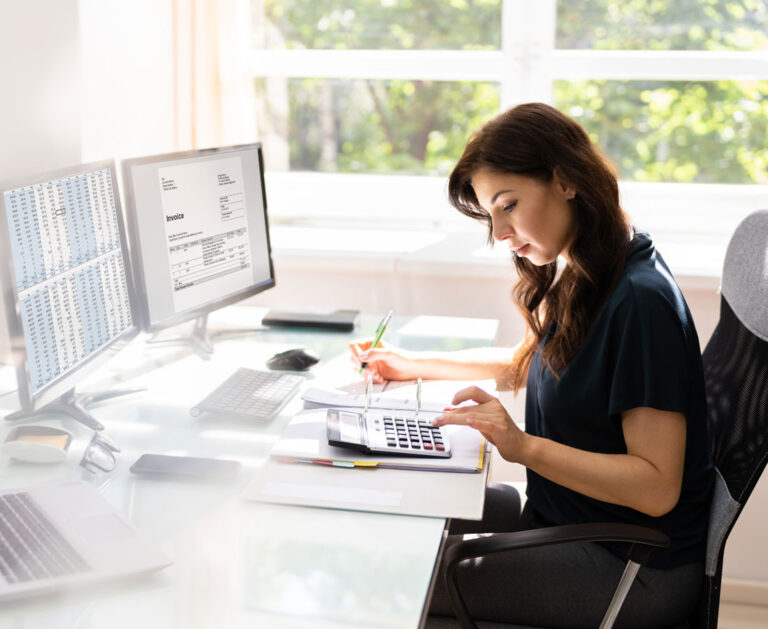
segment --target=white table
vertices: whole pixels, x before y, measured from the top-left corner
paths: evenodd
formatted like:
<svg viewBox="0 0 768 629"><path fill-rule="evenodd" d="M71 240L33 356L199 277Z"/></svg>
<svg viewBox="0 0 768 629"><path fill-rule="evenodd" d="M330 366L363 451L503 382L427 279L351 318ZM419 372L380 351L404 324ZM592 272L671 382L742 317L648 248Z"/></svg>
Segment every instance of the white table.
<svg viewBox="0 0 768 629"><path fill-rule="evenodd" d="M324 359L310 374L308 384L326 386L341 377L352 380L345 355L346 343L356 335L371 334L377 318L369 317L355 334L273 330L217 342L215 353L208 362L184 348L150 346L137 339L109 365L83 384L82 391L114 386L148 386L148 391L108 402L92 410L106 426L106 433L123 449L117 469L107 474L91 475L77 465L92 432L70 420L53 417L36 422L63 427L76 434L67 463L49 466L17 463L0 457L0 488L11 488L81 478L93 483L118 512L145 537L161 545L175 563L162 571L82 589L7 603L0 609L0 627L125 629L241 627L418 627L422 621L444 535L446 519L256 503L239 500L246 486L264 467L270 448L289 419L303 405L297 395L274 421L262 427L210 417L191 418L187 409L240 365L259 368L274 352L304 344L313 347ZM495 335L496 321L441 318L417 320L395 319L387 336L390 341L408 347L459 348L491 344ZM236 458L244 464L241 474L232 482L217 484L156 480L135 476L127 469L143 452ZM250 316L251 311L242 307L223 311L224 321ZM14 410L15 396L8 392L0 397L3 412ZM418 475L419 482L428 482L433 473L386 470L390 473ZM0 424L0 440L11 425ZM263 312L253 310L256 323ZM476 491L483 491L479 474Z"/></svg>

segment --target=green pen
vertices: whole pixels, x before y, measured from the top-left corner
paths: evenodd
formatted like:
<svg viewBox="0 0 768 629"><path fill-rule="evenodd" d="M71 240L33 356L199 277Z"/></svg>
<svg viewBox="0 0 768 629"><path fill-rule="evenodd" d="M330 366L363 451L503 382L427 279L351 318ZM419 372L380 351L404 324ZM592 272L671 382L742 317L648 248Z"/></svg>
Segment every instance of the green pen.
<svg viewBox="0 0 768 629"><path fill-rule="evenodd" d="M376 330L375 336L372 344L371 349L375 348L381 340L386 329L391 319L393 312L391 309L383 318L379 324ZM362 362L359 372L361 375L367 366L367 362Z"/></svg>

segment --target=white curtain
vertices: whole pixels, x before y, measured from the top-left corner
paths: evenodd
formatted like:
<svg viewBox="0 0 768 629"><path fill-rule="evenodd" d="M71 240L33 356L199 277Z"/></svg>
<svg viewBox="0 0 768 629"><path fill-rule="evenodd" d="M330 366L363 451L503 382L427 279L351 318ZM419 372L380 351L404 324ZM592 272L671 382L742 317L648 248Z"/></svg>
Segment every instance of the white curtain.
<svg viewBox="0 0 768 629"><path fill-rule="evenodd" d="M250 142L257 140L256 107L253 83L249 66L250 30L250 0L172 0L175 91L174 96L175 141L178 149L209 147Z"/></svg>

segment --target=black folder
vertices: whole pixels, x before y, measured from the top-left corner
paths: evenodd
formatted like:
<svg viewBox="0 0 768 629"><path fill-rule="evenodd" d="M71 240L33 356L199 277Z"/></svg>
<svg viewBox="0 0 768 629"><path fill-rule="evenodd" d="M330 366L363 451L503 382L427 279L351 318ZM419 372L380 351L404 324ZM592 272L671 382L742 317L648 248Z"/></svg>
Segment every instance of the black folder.
<svg viewBox="0 0 768 629"><path fill-rule="evenodd" d="M283 311L269 310L262 320L262 324L268 326L300 327L342 331L353 331L360 313L358 310L310 311Z"/></svg>

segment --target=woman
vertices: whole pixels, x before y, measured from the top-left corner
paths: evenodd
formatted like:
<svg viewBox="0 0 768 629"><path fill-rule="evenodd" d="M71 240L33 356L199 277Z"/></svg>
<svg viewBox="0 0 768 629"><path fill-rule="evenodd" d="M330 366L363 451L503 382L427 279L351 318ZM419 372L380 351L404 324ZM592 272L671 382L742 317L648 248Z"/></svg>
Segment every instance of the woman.
<svg viewBox="0 0 768 629"><path fill-rule="evenodd" d="M425 378L456 379L496 379L499 388L527 388L525 431L520 431L497 398L473 386L458 392L436 425L466 424L480 431L506 459L527 466L527 507L519 514L519 496L507 487L490 487L482 522L453 522L450 533L490 532L583 522L628 522L665 531L673 541L668 549L656 550L635 581L616 625L654 627L684 622L700 593L713 469L706 439L705 398L699 343L690 312L670 272L647 235L634 231L620 205L616 176L577 123L550 106L534 103L517 106L490 121L470 140L449 181L450 201L460 212L487 223L491 237L511 248L519 279L513 295L527 325L525 337L514 349L491 348L450 353L411 353L390 347L370 348L370 342L351 346L355 363L365 362L375 380ZM626 547L598 544L580 544L505 553L461 565L460 584L472 614L477 618L556 627L598 626L624 567ZM430 611L437 614L451 614L441 578Z"/></svg>

